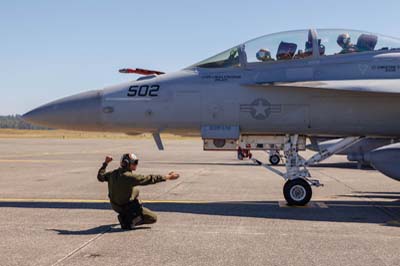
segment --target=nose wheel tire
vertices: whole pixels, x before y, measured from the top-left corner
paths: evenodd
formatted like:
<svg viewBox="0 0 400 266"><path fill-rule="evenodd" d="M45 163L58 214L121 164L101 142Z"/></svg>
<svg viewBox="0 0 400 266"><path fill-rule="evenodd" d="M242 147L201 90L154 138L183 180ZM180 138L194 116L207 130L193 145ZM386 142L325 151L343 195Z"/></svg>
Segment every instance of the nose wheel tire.
<svg viewBox="0 0 400 266"><path fill-rule="evenodd" d="M299 206L303 206L307 204L311 199L312 195L312 191L311 187L309 183L303 179L299 178L296 178L298 179L288 180L285 184L283 190L284 196L289 206L290 205Z"/></svg>
<svg viewBox="0 0 400 266"><path fill-rule="evenodd" d="M271 155L269 158L269 163L270 161L271 165L278 165L280 162L280 156L276 155Z"/></svg>

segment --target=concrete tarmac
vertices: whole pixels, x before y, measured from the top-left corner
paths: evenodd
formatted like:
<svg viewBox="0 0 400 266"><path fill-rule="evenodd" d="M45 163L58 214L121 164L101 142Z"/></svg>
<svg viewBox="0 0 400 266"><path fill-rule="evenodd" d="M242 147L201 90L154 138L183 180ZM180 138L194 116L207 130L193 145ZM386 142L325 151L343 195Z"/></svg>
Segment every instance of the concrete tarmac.
<svg viewBox="0 0 400 266"><path fill-rule="evenodd" d="M152 140L113 140L2 139L0 146L0 265L242 265L400 265L400 184L371 169L358 170L355 164L347 162L344 156L334 156L320 166L311 168L312 177L319 179L326 186L314 189L313 201L306 207L289 207L284 204L282 189L284 183L282 178L249 161L237 161L233 152L203 152L201 140L165 140L166 151L158 152ZM164 174L171 170L181 173L180 179L140 188L140 196L147 207L157 212L159 222L150 226L144 226L132 231L122 231L107 201L107 184L97 182L96 174L106 154L111 154L115 159L108 169L117 168L120 154L133 151L141 157L138 172L143 174L156 173ZM267 163L266 153L255 152L255 157Z"/></svg>

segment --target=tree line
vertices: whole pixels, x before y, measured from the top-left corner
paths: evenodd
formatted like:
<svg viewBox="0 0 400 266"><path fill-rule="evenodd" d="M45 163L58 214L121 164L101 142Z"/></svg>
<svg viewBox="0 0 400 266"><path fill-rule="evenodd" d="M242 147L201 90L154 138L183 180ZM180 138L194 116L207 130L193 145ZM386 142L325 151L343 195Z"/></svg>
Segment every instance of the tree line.
<svg viewBox="0 0 400 266"><path fill-rule="evenodd" d="M38 126L33 125L23 120L21 116L19 115L10 115L8 116L0 116L0 128L16 129L20 129L39 130L48 130L49 128Z"/></svg>

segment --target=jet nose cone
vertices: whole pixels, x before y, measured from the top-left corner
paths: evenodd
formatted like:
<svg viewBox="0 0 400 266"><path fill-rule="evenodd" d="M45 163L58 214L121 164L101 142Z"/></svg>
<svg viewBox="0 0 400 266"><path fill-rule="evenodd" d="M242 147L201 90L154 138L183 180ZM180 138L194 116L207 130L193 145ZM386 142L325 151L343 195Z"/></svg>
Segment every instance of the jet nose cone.
<svg viewBox="0 0 400 266"><path fill-rule="evenodd" d="M101 126L101 101L102 95L101 91L91 91L89 92L81 93L52 102L37 108L23 115L22 118L27 121L33 124L53 128L79 130L99 130Z"/></svg>

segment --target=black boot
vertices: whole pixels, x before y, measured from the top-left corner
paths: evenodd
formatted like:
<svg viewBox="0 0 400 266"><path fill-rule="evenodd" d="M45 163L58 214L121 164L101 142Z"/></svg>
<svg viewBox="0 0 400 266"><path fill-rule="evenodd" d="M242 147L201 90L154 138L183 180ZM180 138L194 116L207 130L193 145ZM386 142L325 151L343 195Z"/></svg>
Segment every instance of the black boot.
<svg viewBox="0 0 400 266"><path fill-rule="evenodd" d="M132 228L130 224L132 224L128 221L127 221L126 217L125 217L120 214L118 216L118 220L121 226L121 229L126 230L131 230Z"/></svg>

